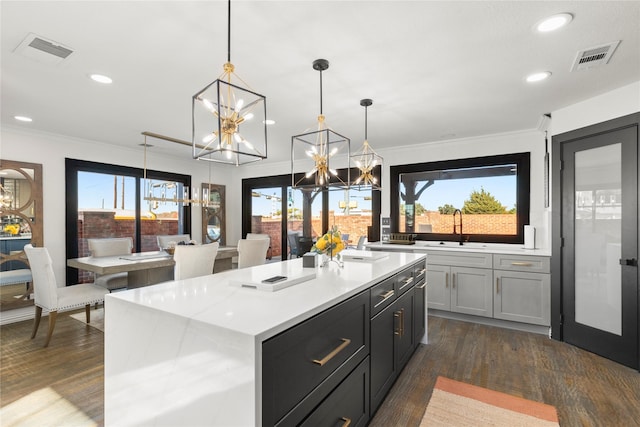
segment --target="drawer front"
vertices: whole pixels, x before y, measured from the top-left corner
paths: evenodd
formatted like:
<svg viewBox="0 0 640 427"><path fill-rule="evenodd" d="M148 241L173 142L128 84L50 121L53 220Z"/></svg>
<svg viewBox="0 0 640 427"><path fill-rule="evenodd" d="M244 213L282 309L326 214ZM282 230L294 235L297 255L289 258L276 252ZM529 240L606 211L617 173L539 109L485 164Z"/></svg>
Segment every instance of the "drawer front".
<svg viewBox="0 0 640 427"><path fill-rule="evenodd" d="M395 288L395 283L396 279L394 275L393 277L387 279L372 287L370 291L370 297L371 315L372 317L381 311L395 300L397 296Z"/></svg>
<svg viewBox="0 0 640 427"><path fill-rule="evenodd" d="M411 267L402 271L395 276L395 289L398 297L413 287L414 281L413 272L413 268Z"/></svg>
<svg viewBox="0 0 640 427"><path fill-rule="evenodd" d="M414 282L416 286L419 286L426 282L426 272L427 271L425 262L421 262L413 266L413 268Z"/></svg>
<svg viewBox="0 0 640 427"><path fill-rule="evenodd" d="M370 315L369 304L370 298L368 290L336 306L331 308L263 343L263 425L273 425L292 409L321 383L330 376L334 382L342 381L359 361L364 359L369 352L369 331ZM315 396L319 400L325 396Z"/></svg>
<svg viewBox="0 0 640 427"><path fill-rule="evenodd" d="M450 251L427 251L427 264L433 264L468 267L484 268L493 269L492 253L474 252L465 252L452 250Z"/></svg>
<svg viewBox="0 0 640 427"><path fill-rule="evenodd" d="M493 268L497 270L532 272L549 273L550 271L550 258L545 256L510 255L500 254L495 254L493 257L494 263Z"/></svg>
<svg viewBox="0 0 640 427"><path fill-rule="evenodd" d="M369 358L366 358L318 407L301 425L304 426L348 426L353 427L366 425L369 418Z"/></svg>

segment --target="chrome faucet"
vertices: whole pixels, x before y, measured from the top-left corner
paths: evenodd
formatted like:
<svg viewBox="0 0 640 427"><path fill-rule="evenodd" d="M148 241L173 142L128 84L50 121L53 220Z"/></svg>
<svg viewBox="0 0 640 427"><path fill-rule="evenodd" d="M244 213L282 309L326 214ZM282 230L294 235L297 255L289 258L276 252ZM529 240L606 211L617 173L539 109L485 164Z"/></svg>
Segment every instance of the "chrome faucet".
<svg viewBox="0 0 640 427"><path fill-rule="evenodd" d="M457 234L456 231L456 215L459 214L459 224L460 236L459 245L463 246L463 236L462 213L460 209L455 209L454 213L453 214L453 224L454 222L453 229L453 235Z"/></svg>

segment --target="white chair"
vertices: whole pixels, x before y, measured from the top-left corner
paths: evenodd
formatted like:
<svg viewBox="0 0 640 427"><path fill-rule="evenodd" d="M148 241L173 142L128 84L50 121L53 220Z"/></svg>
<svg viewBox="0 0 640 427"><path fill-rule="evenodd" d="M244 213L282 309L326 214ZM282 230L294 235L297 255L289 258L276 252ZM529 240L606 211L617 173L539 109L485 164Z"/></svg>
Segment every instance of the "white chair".
<svg viewBox="0 0 640 427"><path fill-rule="evenodd" d="M176 235L157 235L157 243L160 251L169 247L169 242L175 242L176 245L181 242L190 242L191 236L187 234L180 234Z"/></svg>
<svg viewBox="0 0 640 427"><path fill-rule="evenodd" d="M125 255L131 254L133 247L133 241L131 237L126 237L122 238L109 238L87 239L89 250L92 257L101 257ZM128 284L128 274L127 272L102 275L96 274L94 281L96 285L101 286L111 291L117 289L126 288Z"/></svg>
<svg viewBox="0 0 640 427"><path fill-rule="evenodd" d="M270 240L266 239L240 239L237 247L238 255L238 269L265 264L266 260L265 255L269 247Z"/></svg>
<svg viewBox="0 0 640 427"><path fill-rule="evenodd" d="M268 234L256 233L247 233L246 239L249 240L262 239L266 239L270 242L269 243L267 250L265 254L266 259L271 259L271 250L270 237Z"/></svg>
<svg viewBox="0 0 640 427"><path fill-rule="evenodd" d="M48 330L46 341L44 347L48 347L56 322L58 311L77 308L85 306L86 322L90 324L90 306L94 304L103 303L107 290L92 283L61 287L57 286L50 255L46 248L34 248L30 243L24 247L32 271L35 304L36 308L33 331L31 339L35 337L40 322L43 308L49 311Z"/></svg>
<svg viewBox="0 0 640 427"><path fill-rule="evenodd" d="M358 250L363 250L365 249L364 244L366 243L367 237L363 235L361 236L359 236L359 237L356 248Z"/></svg>
<svg viewBox="0 0 640 427"><path fill-rule="evenodd" d="M201 245L179 245L175 247L173 258L175 262L174 273L174 279L179 280L212 274L217 253L219 246L218 242Z"/></svg>

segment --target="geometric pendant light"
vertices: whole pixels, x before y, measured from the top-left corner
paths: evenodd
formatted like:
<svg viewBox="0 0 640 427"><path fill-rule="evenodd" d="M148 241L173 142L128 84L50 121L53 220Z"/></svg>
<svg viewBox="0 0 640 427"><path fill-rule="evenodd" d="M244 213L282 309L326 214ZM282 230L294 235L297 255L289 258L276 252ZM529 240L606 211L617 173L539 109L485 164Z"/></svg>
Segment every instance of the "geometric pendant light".
<svg viewBox="0 0 640 427"><path fill-rule="evenodd" d="M331 189L347 189L350 181L349 161L350 157L350 139L338 133L328 127L323 113L322 72L329 68L329 62L325 59L318 59L313 62L313 69L320 72L320 113L317 118L317 123L314 130L305 132L301 134L292 136L291 155L291 164L292 188Z"/></svg>
<svg viewBox="0 0 640 427"><path fill-rule="evenodd" d="M353 164L358 168L359 175L354 181L352 186L365 187L370 188L373 190L380 190L380 180L376 177L374 168L382 165L383 158L374 151L369 144L367 136L368 119L367 115L368 107L372 105L373 101L370 99L362 99L359 104L365 107L365 125L364 142L360 150L356 152L351 156Z"/></svg>
<svg viewBox="0 0 640 427"><path fill-rule="evenodd" d="M228 0L228 28L227 61L224 65L222 75L192 97L192 150L193 158L203 160L238 165L266 159L267 151L266 97L250 89L246 83L234 73L234 66L230 60L231 18L231 0Z"/></svg>

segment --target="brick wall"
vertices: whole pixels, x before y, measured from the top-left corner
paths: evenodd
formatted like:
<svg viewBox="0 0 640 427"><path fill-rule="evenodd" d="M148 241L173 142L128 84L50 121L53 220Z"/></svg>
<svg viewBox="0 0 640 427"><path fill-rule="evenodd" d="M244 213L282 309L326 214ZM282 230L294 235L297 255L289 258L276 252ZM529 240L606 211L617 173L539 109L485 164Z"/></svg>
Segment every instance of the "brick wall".
<svg viewBox="0 0 640 427"><path fill-rule="evenodd" d="M495 234L500 235L515 234L517 230L517 215L513 214L475 214L473 215L463 215L463 234ZM429 211L424 214L415 218L415 231L420 233L419 224L431 224L433 233L453 233L453 214L441 214L435 211ZM403 230L405 225L405 220L404 216L400 218L400 229Z"/></svg>
<svg viewBox="0 0 640 427"><path fill-rule="evenodd" d="M89 256L87 239L92 238L131 237L134 239L134 248L136 244L135 237L135 223L134 219L124 218L125 219L115 218L115 212L93 211L80 211L78 217L78 256L81 257ZM153 251L158 249L156 235L171 235L178 234L178 224L177 220L167 219L142 219L141 224L141 233L142 237L141 248L142 251ZM79 270L79 283L84 283L93 281L93 273Z"/></svg>

